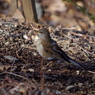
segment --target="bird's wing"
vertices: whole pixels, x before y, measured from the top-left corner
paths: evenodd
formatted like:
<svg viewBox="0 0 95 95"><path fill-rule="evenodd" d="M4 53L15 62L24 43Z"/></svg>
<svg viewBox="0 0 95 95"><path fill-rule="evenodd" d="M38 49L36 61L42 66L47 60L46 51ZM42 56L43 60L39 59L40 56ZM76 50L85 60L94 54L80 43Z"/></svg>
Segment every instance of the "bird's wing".
<svg viewBox="0 0 95 95"><path fill-rule="evenodd" d="M60 57L68 62L69 62L70 57L68 56L67 55L58 45L53 39L52 41L52 50L58 54L60 55Z"/></svg>
<svg viewBox="0 0 95 95"><path fill-rule="evenodd" d="M58 45L55 41L52 42L54 42L52 46L53 46L53 49L52 50L59 54L61 57L62 58L66 61L73 64L74 65L82 69L85 69L81 67L80 64L69 57Z"/></svg>
<svg viewBox="0 0 95 95"><path fill-rule="evenodd" d="M50 44L44 44L42 43L44 50L48 53L53 54L51 55L55 56L55 58L63 60L63 59L68 62L71 63L76 66L82 69L83 69L78 62L75 61L68 56L58 45L54 40L54 43Z"/></svg>
<svg viewBox="0 0 95 95"><path fill-rule="evenodd" d="M51 55L55 55L60 58L61 57L58 53L53 50L53 45L51 44L41 43L43 46L44 50L48 53L53 54Z"/></svg>
<svg viewBox="0 0 95 95"><path fill-rule="evenodd" d="M52 54L53 55L57 58L59 59L63 59L69 62L69 58L65 53L58 45L56 42L57 41L52 40L51 39L52 43L48 43L47 45L47 42L43 42L41 43L43 46L44 50L48 53Z"/></svg>

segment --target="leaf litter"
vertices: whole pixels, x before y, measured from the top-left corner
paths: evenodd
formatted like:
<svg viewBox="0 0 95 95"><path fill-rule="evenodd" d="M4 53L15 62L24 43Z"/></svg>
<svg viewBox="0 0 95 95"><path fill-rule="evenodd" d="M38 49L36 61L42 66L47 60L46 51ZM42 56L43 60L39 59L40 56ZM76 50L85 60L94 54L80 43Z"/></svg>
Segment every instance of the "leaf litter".
<svg viewBox="0 0 95 95"><path fill-rule="evenodd" d="M95 38L87 32L83 34L83 31L81 31L75 32L77 31L72 29L74 28L69 29L65 29L61 27L60 29L56 27L57 28L52 28L54 32L51 32L51 37L58 42L59 46L71 57L82 64L86 64L86 66L87 70L79 70L75 67L71 65L66 62L64 62L64 64L54 62L50 62L45 60L43 60L43 62L41 57L36 50L34 42L34 40L32 39L36 38L35 34L33 33L33 29L34 28L30 27L35 25L32 23L27 23L18 21L13 19L11 20L8 19L9 26L4 25L6 22L1 19L0 23L2 24L1 28L2 30L0 36L0 86L0 94L5 95L56 95L68 95L72 92L72 95L81 95L89 93L94 95L95 87L95 83L94 79L95 75L93 72L95 72L94 68L95 66L95 43ZM11 24L12 20L14 22L14 26L13 28ZM41 64L43 64L42 66L41 68ZM14 63L12 62L15 61Z"/></svg>

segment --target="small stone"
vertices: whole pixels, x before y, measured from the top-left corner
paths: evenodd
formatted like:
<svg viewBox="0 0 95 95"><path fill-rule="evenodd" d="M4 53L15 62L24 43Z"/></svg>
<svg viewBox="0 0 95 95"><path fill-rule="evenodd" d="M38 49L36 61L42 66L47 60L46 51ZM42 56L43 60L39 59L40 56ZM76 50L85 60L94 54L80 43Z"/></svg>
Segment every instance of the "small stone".
<svg viewBox="0 0 95 95"><path fill-rule="evenodd" d="M65 90L70 91L76 87L74 85L70 85L65 88L67 89Z"/></svg>
<svg viewBox="0 0 95 95"><path fill-rule="evenodd" d="M78 86L81 87L82 87L83 83L78 83Z"/></svg>
<svg viewBox="0 0 95 95"><path fill-rule="evenodd" d="M77 69L76 74L79 75L80 71L78 70Z"/></svg>
<svg viewBox="0 0 95 95"><path fill-rule="evenodd" d="M9 42L6 42L5 45L8 46L9 44Z"/></svg>
<svg viewBox="0 0 95 95"><path fill-rule="evenodd" d="M51 72L51 69L49 69L48 72Z"/></svg>
<svg viewBox="0 0 95 95"><path fill-rule="evenodd" d="M27 69L31 72L34 72L34 69Z"/></svg>
<svg viewBox="0 0 95 95"><path fill-rule="evenodd" d="M2 28L1 30L0 28L0 34L4 33L3 32Z"/></svg>
<svg viewBox="0 0 95 95"><path fill-rule="evenodd" d="M23 35L23 38L27 40L28 38L28 36L27 35Z"/></svg>
<svg viewBox="0 0 95 95"><path fill-rule="evenodd" d="M56 93L57 95L61 95L63 94L59 91L56 91Z"/></svg>
<svg viewBox="0 0 95 95"><path fill-rule="evenodd" d="M32 55L37 56L37 53L35 52L32 53L34 54Z"/></svg>

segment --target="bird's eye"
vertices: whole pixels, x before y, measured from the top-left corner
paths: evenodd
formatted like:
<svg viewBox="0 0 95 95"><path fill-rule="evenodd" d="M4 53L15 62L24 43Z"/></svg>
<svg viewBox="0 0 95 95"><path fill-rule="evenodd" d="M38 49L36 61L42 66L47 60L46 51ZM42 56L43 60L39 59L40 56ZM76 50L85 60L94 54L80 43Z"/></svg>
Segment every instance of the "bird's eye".
<svg viewBox="0 0 95 95"><path fill-rule="evenodd" d="M44 33L42 31L39 33Z"/></svg>

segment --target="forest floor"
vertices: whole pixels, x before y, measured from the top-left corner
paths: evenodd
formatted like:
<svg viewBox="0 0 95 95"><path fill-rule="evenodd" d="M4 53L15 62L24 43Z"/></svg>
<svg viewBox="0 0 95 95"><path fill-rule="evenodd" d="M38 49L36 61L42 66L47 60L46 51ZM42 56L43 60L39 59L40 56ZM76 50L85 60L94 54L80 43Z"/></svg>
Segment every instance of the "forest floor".
<svg viewBox="0 0 95 95"><path fill-rule="evenodd" d="M52 28L51 35L52 38L57 41L58 45L73 59L79 62L86 68L85 70L81 70L78 68L64 61L63 63L52 62L44 60L38 53L37 51L34 43L35 33L33 33L33 29L32 26L36 26L32 23L21 22L15 19L0 19L0 95L95 95L95 36L91 35L88 31L79 31L75 28L68 28L68 29L61 27L62 28L55 27L57 28Z"/></svg>

